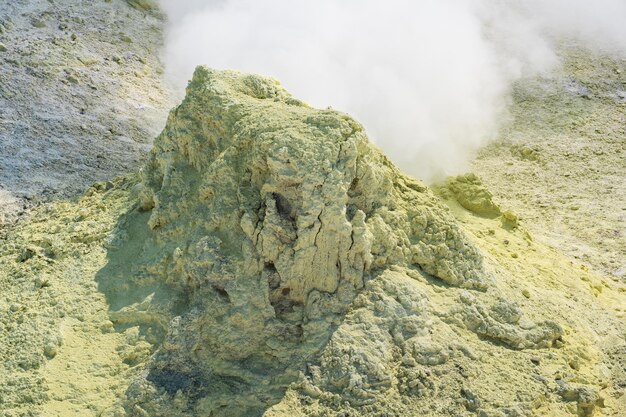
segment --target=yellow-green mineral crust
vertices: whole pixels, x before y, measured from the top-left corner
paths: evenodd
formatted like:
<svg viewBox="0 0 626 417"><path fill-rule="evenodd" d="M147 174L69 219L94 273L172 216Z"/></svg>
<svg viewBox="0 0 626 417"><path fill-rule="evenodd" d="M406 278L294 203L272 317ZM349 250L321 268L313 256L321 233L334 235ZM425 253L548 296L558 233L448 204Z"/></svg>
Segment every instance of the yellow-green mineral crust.
<svg viewBox="0 0 626 417"><path fill-rule="evenodd" d="M142 175L141 208L149 211L150 240L146 253L137 262L152 261L150 282L161 282L178 296L175 311L164 309L164 314L179 317L168 324L165 342L149 364L146 379L131 391L151 414L166 415L173 412L168 401L154 401L155 395L175 396L178 391L185 393L185 405L174 412L196 407L217 415L254 415L279 401L288 385L297 381L309 362L315 362L353 302L371 280L388 275L390 268L407 268L436 280L438 284L484 290L490 285L491 275L483 269L481 253L465 236L446 209L423 184L401 174L367 139L362 126L346 115L335 111L314 109L291 97L274 79L198 67L190 84L184 102L171 113L165 131L158 137Z"/></svg>
<svg viewBox="0 0 626 417"><path fill-rule="evenodd" d="M314 109L290 96L276 81L258 76L198 67L182 104L173 110L141 174L139 209L150 215L142 232L120 241L118 251L126 252L125 246L136 247L137 235L143 246L132 259L135 276L101 274L101 282L113 288L117 279L132 283L125 291L136 296L112 314L120 321L139 324L157 336L157 350L128 391L125 406L130 415L170 416L335 415L463 415L476 412L486 416L525 415L546 404L589 416L604 403L598 379L543 376L536 362L549 364L551 372L569 358L568 349L578 350L577 344L568 342L572 317L552 313L549 307L526 311L527 298L519 287L526 274L507 262L526 257L533 240L523 227L512 227L478 179L471 175L451 180L447 186L454 198L446 205L422 183L402 174L368 140L360 124L339 111ZM488 235L521 245L520 251L500 261L490 245L482 245L473 229L459 224L460 212L495 229ZM596 349L584 357L595 367ZM564 309L563 300L553 303Z"/></svg>

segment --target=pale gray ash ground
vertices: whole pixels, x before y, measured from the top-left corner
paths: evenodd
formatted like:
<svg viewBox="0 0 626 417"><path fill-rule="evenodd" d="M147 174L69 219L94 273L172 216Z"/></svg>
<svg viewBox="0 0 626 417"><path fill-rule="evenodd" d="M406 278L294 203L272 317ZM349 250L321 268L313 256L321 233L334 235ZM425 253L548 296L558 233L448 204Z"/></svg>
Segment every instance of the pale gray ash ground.
<svg viewBox="0 0 626 417"><path fill-rule="evenodd" d="M72 196L86 189L91 183L137 169L150 147L152 140L164 125L167 111L171 105L161 76L162 70L158 52L162 41L162 17L157 13L130 7L125 1L35 0L0 1L0 145L0 205L7 222L35 201Z"/></svg>

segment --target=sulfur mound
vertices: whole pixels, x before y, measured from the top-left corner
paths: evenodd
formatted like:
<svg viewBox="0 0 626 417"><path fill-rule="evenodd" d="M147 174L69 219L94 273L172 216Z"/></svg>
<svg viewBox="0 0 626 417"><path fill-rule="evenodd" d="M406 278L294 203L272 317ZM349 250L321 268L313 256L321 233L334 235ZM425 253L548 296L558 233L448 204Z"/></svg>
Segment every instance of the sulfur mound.
<svg viewBox="0 0 626 417"><path fill-rule="evenodd" d="M562 395L545 396L546 387L541 378L531 378L533 364L526 352L535 352L556 361L563 357L551 352L564 346L564 329L557 319L524 310L522 295L512 296L507 273L478 248L476 238L464 232L449 208L422 183L402 174L367 138L361 125L346 115L333 110L316 110L297 100L270 78L199 67L188 87L186 98L170 115L164 132L158 137L136 188L140 208L121 219L109 246L109 263L97 276L101 290L107 294L117 330L140 326L140 338L151 343L154 351L140 376L129 386L123 405L128 416L176 416L409 415L462 415L468 411L488 416L522 415L542 403L532 399L543 395L547 404L564 400ZM487 190L474 196L460 181L456 193L469 201L490 200ZM508 228L491 234L509 233L512 240L519 230ZM479 216L477 222L493 222L493 216Z"/></svg>
<svg viewBox="0 0 626 417"><path fill-rule="evenodd" d="M481 252L470 242L438 199L421 183L400 173L368 140L361 125L343 113L314 109L295 99L274 80L232 72L218 72L201 66L196 71L183 103L173 111L142 172L141 208L149 212L150 239L135 264L146 264L142 278L133 280L137 293L151 293L149 298L112 314L119 321L139 320L141 308L151 310L167 335L149 367L149 373L129 393L157 414L152 396L185 393L185 407L209 407L217 416L260 411L280 399L287 385L297 380L307 361L315 361L350 306L367 282L395 266L414 269L446 285L485 290L491 279L483 267ZM177 295L168 302L158 302L164 292Z"/></svg>

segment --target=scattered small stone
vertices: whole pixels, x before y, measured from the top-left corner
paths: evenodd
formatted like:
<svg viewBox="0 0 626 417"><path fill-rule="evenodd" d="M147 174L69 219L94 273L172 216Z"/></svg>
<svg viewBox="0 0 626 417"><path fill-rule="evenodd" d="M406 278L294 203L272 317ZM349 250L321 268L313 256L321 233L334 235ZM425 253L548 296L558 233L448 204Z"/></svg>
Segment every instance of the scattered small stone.
<svg viewBox="0 0 626 417"><path fill-rule="evenodd" d="M112 333L114 330L114 326L112 322L108 320L101 324L100 329L102 332L103 333Z"/></svg>
<svg viewBox="0 0 626 417"><path fill-rule="evenodd" d="M50 342L45 346L44 350L44 354L48 359L52 359L57 355L58 351L57 346L52 342Z"/></svg>
<svg viewBox="0 0 626 417"><path fill-rule="evenodd" d="M481 403L479 398L475 393L470 390L466 388L462 388L461 393L465 398L466 399L465 404L466 408L470 411L477 411L480 406Z"/></svg>
<svg viewBox="0 0 626 417"><path fill-rule="evenodd" d="M530 298L531 296L531 294L529 290L527 289L523 289L522 291L522 295L527 298Z"/></svg>
<svg viewBox="0 0 626 417"><path fill-rule="evenodd" d="M530 358L531 363L533 363L533 364L538 366L539 364L540 366L540 362L541 362L539 357L535 356L534 356Z"/></svg>
<svg viewBox="0 0 626 417"><path fill-rule="evenodd" d="M7 51L7 47L4 44L0 42L0 52L5 52Z"/></svg>
<svg viewBox="0 0 626 417"><path fill-rule="evenodd" d="M580 364L577 358L572 358L574 359L569 360L568 365L574 370L579 370L580 368Z"/></svg>
<svg viewBox="0 0 626 417"><path fill-rule="evenodd" d="M36 277L34 281L35 287L38 289L45 288L50 286L50 284L49 280L40 277Z"/></svg>
<svg viewBox="0 0 626 417"><path fill-rule="evenodd" d="M565 402L571 402L576 403L578 415L582 417L591 417L594 413L595 407L603 405L603 399L594 388L580 384L569 384L562 381L556 381L558 386L558 393Z"/></svg>
<svg viewBox="0 0 626 417"><path fill-rule="evenodd" d="M34 27L38 28L42 28L46 27L46 25L45 21L36 18L31 20L31 25Z"/></svg>
<svg viewBox="0 0 626 417"><path fill-rule="evenodd" d="M89 66L94 65L98 63L98 60L92 57L84 56L79 56L78 59L84 66Z"/></svg>
<svg viewBox="0 0 626 417"><path fill-rule="evenodd" d="M36 255L36 251L32 248L24 248L22 252L18 255L17 262L25 262L30 259L34 257Z"/></svg>
<svg viewBox="0 0 626 417"><path fill-rule="evenodd" d="M514 153L516 153L518 157L524 160L533 161L538 161L540 158L539 150L531 148L527 146L517 146L512 149Z"/></svg>
<svg viewBox="0 0 626 417"><path fill-rule="evenodd" d="M518 225L519 219L517 215L511 211L507 210L502 213L502 225L505 227L512 228L516 228Z"/></svg>

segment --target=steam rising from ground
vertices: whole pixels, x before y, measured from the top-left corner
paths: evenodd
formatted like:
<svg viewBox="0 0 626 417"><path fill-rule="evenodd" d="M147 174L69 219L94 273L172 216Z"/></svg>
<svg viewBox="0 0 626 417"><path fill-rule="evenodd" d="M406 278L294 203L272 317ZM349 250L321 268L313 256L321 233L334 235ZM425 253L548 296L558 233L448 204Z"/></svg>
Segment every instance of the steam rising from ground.
<svg viewBox="0 0 626 417"><path fill-rule="evenodd" d="M403 169L427 181L463 171L474 152L496 135L499 124L506 115L507 99L512 83L519 78L548 72L558 64L556 45L562 40L573 41L584 46L626 55L626 1L622 0L419 0L312 0L160 0L169 20L165 52L167 73L181 93L195 66L202 63L222 70L227 68L273 76L295 95L318 107L329 106L350 113L365 125L370 137Z"/></svg>

